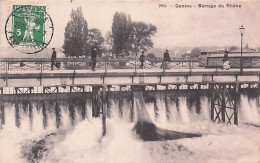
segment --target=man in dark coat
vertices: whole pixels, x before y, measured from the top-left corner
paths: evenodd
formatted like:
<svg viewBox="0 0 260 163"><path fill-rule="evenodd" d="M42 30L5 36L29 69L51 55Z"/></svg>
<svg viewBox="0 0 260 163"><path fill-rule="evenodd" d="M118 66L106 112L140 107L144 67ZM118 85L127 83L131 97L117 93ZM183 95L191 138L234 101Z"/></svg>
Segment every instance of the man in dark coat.
<svg viewBox="0 0 260 163"><path fill-rule="evenodd" d="M55 65L56 59L56 53L55 48L52 48L53 53L52 51L51 62L51 70L53 70L53 65Z"/></svg>
<svg viewBox="0 0 260 163"><path fill-rule="evenodd" d="M141 64L140 67L142 69L144 69L144 63L145 59L144 52L143 50L142 53L139 59Z"/></svg>
<svg viewBox="0 0 260 163"><path fill-rule="evenodd" d="M95 71L96 61L97 51L96 53L96 48L92 48L91 53L91 67L92 71Z"/></svg>
<svg viewBox="0 0 260 163"><path fill-rule="evenodd" d="M168 69L168 61L169 63L171 59L168 51L170 50L166 50L166 52L164 54L163 62L161 67L164 69Z"/></svg>

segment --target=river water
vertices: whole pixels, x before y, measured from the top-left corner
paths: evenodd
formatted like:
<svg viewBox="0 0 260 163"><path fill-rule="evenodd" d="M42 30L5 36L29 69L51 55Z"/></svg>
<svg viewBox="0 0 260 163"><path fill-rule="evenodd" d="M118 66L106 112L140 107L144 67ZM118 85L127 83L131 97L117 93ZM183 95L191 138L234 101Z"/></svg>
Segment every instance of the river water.
<svg viewBox="0 0 260 163"><path fill-rule="evenodd" d="M173 94L165 94L165 92L158 92L149 94L144 93L144 98L139 98L143 94L134 95L134 104L131 100L130 95L125 95L119 103L119 95L110 96L108 104L109 106L109 117L107 120L107 132L106 136L102 138L102 122L101 118L92 118L91 102L91 98L87 97L62 99L57 98L45 100L41 98L37 100L11 102L13 101L3 101L5 120L5 124L1 124L0 137L0 163L46 162L48 163L59 162L63 163L110 162L127 162L131 163L136 162L146 163L169 162L260 162L260 141L259 137L260 133L260 111L256 103L256 99L242 94L240 98L239 115L239 126L220 123L215 123L210 120L210 101L207 94L203 94L191 97L186 93L177 96ZM144 141L133 129L140 119L150 122L164 131L186 133L202 135L198 137L175 139L165 139L154 141ZM132 104L134 109L133 117L131 113ZM141 111L142 116L137 114ZM120 107L123 109L121 114Z"/></svg>

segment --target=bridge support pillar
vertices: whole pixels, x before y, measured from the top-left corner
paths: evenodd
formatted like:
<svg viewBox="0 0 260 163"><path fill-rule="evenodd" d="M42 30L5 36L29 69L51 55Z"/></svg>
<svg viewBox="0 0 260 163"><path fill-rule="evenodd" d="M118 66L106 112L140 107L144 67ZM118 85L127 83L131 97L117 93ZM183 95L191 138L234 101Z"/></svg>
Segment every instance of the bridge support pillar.
<svg viewBox="0 0 260 163"><path fill-rule="evenodd" d="M15 123L16 127L18 127L19 129L20 125L20 111L17 99L15 102Z"/></svg>
<svg viewBox="0 0 260 163"><path fill-rule="evenodd" d="M60 129L59 128L62 122L60 121L62 120L61 113L61 109L59 105L58 101L55 102L55 107L56 121L56 128Z"/></svg>
<svg viewBox="0 0 260 163"><path fill-rule="evenodd" d="M200 114L201 110L201 105L200 101L201 93L201 84L188 84L187 86L187 90L188 92L186 96L187 96L186 102L187 104L188 109L191 110L193 109L193 106L195 106L195 112L198 114Z"/></svg>
<svg viewBox="0 0 260 163"><path fill-rule="evenodd" d="M118 97L119 102L118 100L119 108L119 115L121 119L123 116L123 107L122 109L123 105L123 101L122 94L122 90L123 86L120 86L119 99Z"/></svg>
<svg viewBox="0 0 260 163"><path fill-rule="evenodd" d="M106 101L107 97L106 96L106 91L107 87L108 86L104 85L102 87L102 123L103 129L102 136L105 136L106 134L106 123L107 109L107 105Z"/></svg>
<svg viewBox="0 0 260 163"><path fill-rule="evenodd" d="M155 87L154 92L154 112L155 118L157 121L157 119L159 115L159 109L157 99L157 85L155 85L154 89Z"/></svg>
<svg viewBox="0 0 260 163"><path fill-rule="evenodd" d="M101 86L93 86L92 89L93 96L92 97L92 117L100 117L100 114L102 114L102 130L103 128L102 136L105 136L106 134L106 125L107 107L107 91L107 86L105 85Z"/></svg>
<svg viewBox="0 0 260 163"><path fill-rule="evenodd" d="M82 120L85 120L86 116L86 100L85 99L81 99L81 103L80 101L81 107L81 116Z"/></svg>
<svg viewBox="0 0 260 163"><path fill-rule="evenodd" d="M71 125L74 126L75 122L76 114L75 107L74 102L75 104L75 98L74 100L73 98L69 100L69 116L71 121Z"/></svg>
<svg viewBox="0 0 260 163"><path fill-rule="evenodd" d="M0 98L0 113L1 111L0 118L1 122L0 123L0 129L3 127L1 126L5 124L5 113L4 106L2 100L2 95Z"/></svg>
<svg viewBox="0 0 260 163"><path fill-rule="evenodd" d="M156 93L154 96L154 109L155 119L157 119L159 115L159 111L157 99Z"/></svg>
<svg viewBox="0 0 260 163"><path fill-rule="evenodd" d="M28 101L27 105L28 103L29 112L30 126L31 130L33 126L33 108L32 103L33 102L29 101Z"/></svg>
<svg viewBox="0 0 260 163"><path fill-rule="evenodd" d="M235 97L234 101L235 99L234 108L234 122L237 126L238 124L238 108L240 97L239 99L240 94L239 89L240 89L240 85L241 84L237 83L235 85Z"/></svg>
<svg viewBox="0 0 260 163"><path fill-rule="evenodd" d="M212 121L220 123L221 122L229 124L231 124L233 120L234 124L238 125L238 114L239 94L239 87L240 89L239 83L235 83L230 86L227 84L211 84L210 87L210 91L212 92L211 99L211 117Z"/></svg>
<svg viewBox="0 0 260 163"><path fill-rule="evenodd" d="M258 83L257 90L257 97L256 102L257 100L257 106L260 107L260 83Z"/></svg>
<svg viewBox="0 0 260 163"><path fill-rule="evenodd" d="M210 84L209 87L211 94L211 100L210 98L211 102L210 116L212 121L214 121L214 111L215 113L214 106L215 95L214 90L214 85L212 84Z"/></svg>
<svg viewBox="0 0 260 163"><path fill-rule="evenodd" d="M42 103L42 107L43 121L43 128L46 129L48 120L47 119L47 114L46 103L44 100Z"/></svg>
<svg viewBox="0 0 260 163"><path fill-rule="evenodd" d="M166 88L165 89L164 99L165 105L166 116L167 120L170 120L170 110L169 107L170 109L169 102L169 95L168 90L169 92L169 87L168 86L170 85L165 85Z"/></svg>
<svg viewBox="0 0 260 163"><path fill-rule="evenodd" d="M131 100L130 113L130 121L133 122L134 120L134 103L135 105L134 100L134 92L131 91Z"/></svg>
<svg viewBox="0 0 260 163"><path fill-rule="evenodd" d="M199 115L201 112L201 103L200 99L201 95L201 86L199 83L198 88L196 100L196 111Z"/></svg>
<svg viewBox="0 0 260 163"><path fill-rule="evenodd" d="M180 85L176 85L176 89L175 98L176 108L178 112L180 111L180 107L179 96L179 89Z"/></svg>
<svg viewBox="0 0 260 163"><path fill-rule="evenodd" d="M92 89L92 95L93 93L92 98L92 117L96 117L95 118L100 116L101 110L101 87L99 86L93 86Z"/></svg>
<svg viewBox="0 0 260 163"><path fill-rule="evenodd" d="M111 105L112 105L110 100L109 97L111 93L111 86L107 86L107 94L106 98L107 108L107 117L110 118L111 116Z"/></svg>

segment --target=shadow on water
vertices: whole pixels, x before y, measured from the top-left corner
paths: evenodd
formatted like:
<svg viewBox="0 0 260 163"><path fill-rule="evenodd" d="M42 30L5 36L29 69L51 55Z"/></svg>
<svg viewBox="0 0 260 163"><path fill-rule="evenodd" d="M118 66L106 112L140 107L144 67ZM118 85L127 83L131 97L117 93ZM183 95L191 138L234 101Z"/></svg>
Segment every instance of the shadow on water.
<svg viewBox="0 0 260 163"><path fill-rule="evenodd" d="M66 137L66 133L70 131L62 130L58 130L60 131L51 132L42 137L30 140L29 140L21 147L22 151L21 152L24 158L30 163L35 163L43 161L48 155L50 150L58 143L63 141Z"/></svg>
<svg viewBox="0 0 260 163"><path fill-rule="evenodd" d="M190 138L203 136L200 134L187 133L172 131L168 130L157 127L156 125L152 123L151 119L145 106L143 97L142 92L135 92L134 94L134 98L135 106L137 113L137 122L133 129L133 130L137 135L139 138L145 141L158 141L169 140L185 138Z"/></svg>
<svg viewBox="0 0 260 163"><path fill-rule="evenodd" d="M28 161L28 162L33 163L38 162L42 159L48 155L47 140L56 135L56 133L50 133L43 138L38 140L33 140L30 142L26 144L22 147L22 151L23 155Z"/></svg>
<svg viewBox="0 0 260 163"><path fill-rule="evenodd" d="M260 125L249 123L243 123L249 126L251 126L255 127L260 128Z"/></svg>

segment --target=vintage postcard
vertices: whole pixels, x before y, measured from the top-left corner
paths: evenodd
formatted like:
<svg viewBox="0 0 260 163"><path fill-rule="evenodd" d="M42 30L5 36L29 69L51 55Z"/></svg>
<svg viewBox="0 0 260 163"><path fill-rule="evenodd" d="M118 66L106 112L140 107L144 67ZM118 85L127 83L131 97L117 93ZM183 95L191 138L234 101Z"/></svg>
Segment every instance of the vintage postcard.
<svg viewBox="0 0 260 163"><path fill-rule="evenodd" d="M0 0L0 163L87 163L129 163L216 162L260 162L260 4L260 0L147 0L141 1L127 0Z"/></svg>

